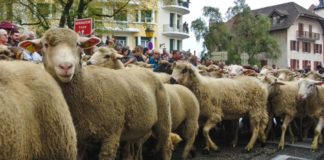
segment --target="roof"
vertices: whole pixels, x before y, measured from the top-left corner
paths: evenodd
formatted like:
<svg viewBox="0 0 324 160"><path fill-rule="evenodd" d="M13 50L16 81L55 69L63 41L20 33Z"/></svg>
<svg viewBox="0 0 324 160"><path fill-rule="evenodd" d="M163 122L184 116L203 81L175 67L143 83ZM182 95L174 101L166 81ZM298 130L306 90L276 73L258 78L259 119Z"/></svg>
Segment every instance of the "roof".
<svg viewBox="0 0 324 160"><path fill-rule="evenodd" d="M279 15L281 16L285 16L285 20L281 23L276 24L272 25L271 30L271 31L278 30L286 29L290 27L299 17L303 17L310 18L317 20L324 26L324 22L323 18L322 18L311 11L308 10L293 2L287 2L289 3L285 3L277 5L267 7L254 10L252 10L252 12L258 15L265 15L269 17L275 12Z"/></svg>

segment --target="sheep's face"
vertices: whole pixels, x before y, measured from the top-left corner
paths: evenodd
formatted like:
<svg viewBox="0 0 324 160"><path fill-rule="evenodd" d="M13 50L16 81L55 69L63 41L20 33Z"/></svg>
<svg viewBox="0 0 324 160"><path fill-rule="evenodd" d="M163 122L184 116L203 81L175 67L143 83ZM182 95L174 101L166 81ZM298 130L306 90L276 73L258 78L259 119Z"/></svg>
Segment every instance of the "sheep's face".
<svg viewBox="0 0 324 160"><path fill-rule="evenodd" d="M244 68L242 66L238 65L231 65L226 68L228 73L231 78L238 76L243 74Z"/></svg>
<svg viewBox="0 0 324 160"><path fill-rule="evenodd" d="M279 80L288 81L293 80L293 79L295 76L296 75L292 72L285 70L280 71L280 69L277 73L277 76Z"/></svg>
<svg viewBox="0 0 324 160"><path fill-rule="evenodd" d="M298 98L301 100L305 100L309 97L315 94L317 89L317 85L320 85L324 83L322 82L316 81L308 79L300 79L298 83Z"/></svg>
<svg viewBox="0 0 324 160"><path fill-rule="evenodd" d="M109 68L113 68L118 59L122 58L123 56L118 54L117 51L112 48L102 47L101 47L97 49L88 61L87 64L89 65L93 65L104 66Z"/></svg>
<svg viewBox="0 0 324 160"><path fill-rule="evenodd" d="M78 50L77 43L73 44L60 43L55 46L50 46L45 41L43 50L45 54L44 55L44 63L46 67L46 69L49 69L55 77L59 80L64 83L70 82L71 81L76 70L76 68L79 64L80 60L80 51Z"/></svg>
<svg viewBox="0 0 324 160"><path fill-rule="evenodd" d="M261 69L260 74L261 76L265 76L271 74L269 75L273 75L274 72L273 69L267 66L265 66Z"/></svg>
<svg viewBox="0 0 324 160"><path fill-rule="evenodd" d="M185 62L179 61L181 62L177 62L174 64L172 73L171 78L180 84L187 85L188 85L190 81L191 75L193 73L193 69L191 64L187 62Z"/></svg>
<svg viewBox="0 0 324 160"><path fill-rule="evenodd" d="M69 29L61 28L53 28L46 31L41 39L37 39L28 41L24 41L19 44L19 47L27 49L31 46L42 51L45 68L52 76L61 82L66 83L71 81L74 75L81 66L81 48L85 49L90 48L94 46L99 43L100 43L100 39L96 38L97 37L87 38L79 37L75 32Z"/></svg>

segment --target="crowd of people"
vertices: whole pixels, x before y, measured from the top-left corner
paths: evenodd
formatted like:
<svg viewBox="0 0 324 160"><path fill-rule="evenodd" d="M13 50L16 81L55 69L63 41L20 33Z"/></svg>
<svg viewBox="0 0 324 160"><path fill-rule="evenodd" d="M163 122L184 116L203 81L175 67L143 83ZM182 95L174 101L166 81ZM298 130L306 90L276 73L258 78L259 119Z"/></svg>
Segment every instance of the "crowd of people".
<svg viewBox="0 0 324 160"><path fill-rule="evenodd" d="M18 46L19 42L26 40L31 40L35 38L36 38L36 36L35 32L30 31L24 34L20 33L18 29L14 29L8 30L4 29L0 29L0 44L1 48L7 48L14 52L16 54L13 54L11 58L35 62L35 63L39 63L42 62L42 56L40 52L39 53L35 47L30 47L29 49L25 50L20 49Z"/></svg>

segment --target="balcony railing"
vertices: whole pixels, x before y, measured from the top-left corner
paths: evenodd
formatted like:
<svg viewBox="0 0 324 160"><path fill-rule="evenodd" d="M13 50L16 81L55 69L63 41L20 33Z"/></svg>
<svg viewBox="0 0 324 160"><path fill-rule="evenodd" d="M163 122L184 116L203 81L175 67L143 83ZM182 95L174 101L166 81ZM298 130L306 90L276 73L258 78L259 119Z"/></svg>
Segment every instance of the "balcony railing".
<svg viewBox="0 0 324 160"><path fill-rule="evenodd" d="M319 40L320 38L320 34L318 33L311 32L305 31L301 31L297 30L296 32L297 34L297 38L309 40Z"/></svg>
<svg viewBox="0 0 324 160"><path fill-rule="evenodd" d="M170 24L166 24L164 25L163 26L163 32L178 32L182 33L189 34L189 29L187 28L185 28L182 26L177 27L176 25L172 27L171 28Z"/></svg>
<svg viewBox="0 0 324 160"><path fill-rule="evenodd" d="M164 5L175 5L184 7L189 8L189 2L187 1L188 2L178 1L171 1L173 2L168 2Z"/></svg>

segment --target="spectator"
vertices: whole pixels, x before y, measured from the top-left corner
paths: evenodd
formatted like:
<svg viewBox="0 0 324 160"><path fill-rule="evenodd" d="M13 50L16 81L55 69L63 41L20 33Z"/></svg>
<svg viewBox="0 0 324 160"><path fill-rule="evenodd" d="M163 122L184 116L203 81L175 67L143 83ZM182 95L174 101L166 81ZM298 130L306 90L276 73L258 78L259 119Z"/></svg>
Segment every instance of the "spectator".
<svg viewBox="0 0 324 160"><path fill-rule="evenodd" d="M121 52L124 57L120 60L123 62L124 66L128 66L126 65L136 62L136 59L129 49L129 47L123 47L121 51Z"/></svg>
<svg viewBox="0 0 324 160"><path fill-rule="evenodd" d="M17 47L19 42L20 42L20 34L18 30L14 30L10 32L10 36L8 42L9 40L8 45L13 47Z"/></svg>
<svg viewBox="0 0 324 160"><path fill-rule="evenodd" d="M161 60L171 61L170 60L171 56L170 55L166 50L166 48L163 48L162 55L161 56Z"/></svg>
<svg viewBox="0 0 324 160"><path fill-rule="evenodd" d="M2 29L0 29L0 45L7 45L8 43L8 34L6 30Z"/></svg>
<svg viewBox="0 0 324 160"><path fill-rule="evenodd" d="M137 46L136 48L135 46L134 55L134 56L138 62L145 62L146 60L146 56L143 55L143 49L142 51L141 47Z"/></svg>
<svg viewBox="0 0 324 160"><path fill-rule="evenodd" d="M173 61L177 61L182 59L182 56L180 52L175 50L172 52L172 57Z"/></svg>
<svg viewBox="0 0 324 160"><path fill-rule="evenodd" d="M29 47L29 49L23 51L23 60L30 61L36 63L41 63L42 61L42 56L37 52L37 48L33 46L31 47Z"/></svg>
<svg viewBox="0 0 324 160"><path fill-rule="evenodd" d="M319 74L323 74L324 73L324 69L320 63L316 68Z"/></svg>
<svg viewBox="0 0 324 160"><path fill-rule="evenodd" d="M149 64L152 69L153 67L153 71L154 71L158 68L160 59L160 52L158 50L154 50L153 52L153 56L152 56L149 58L148 63Z"/></svg>

